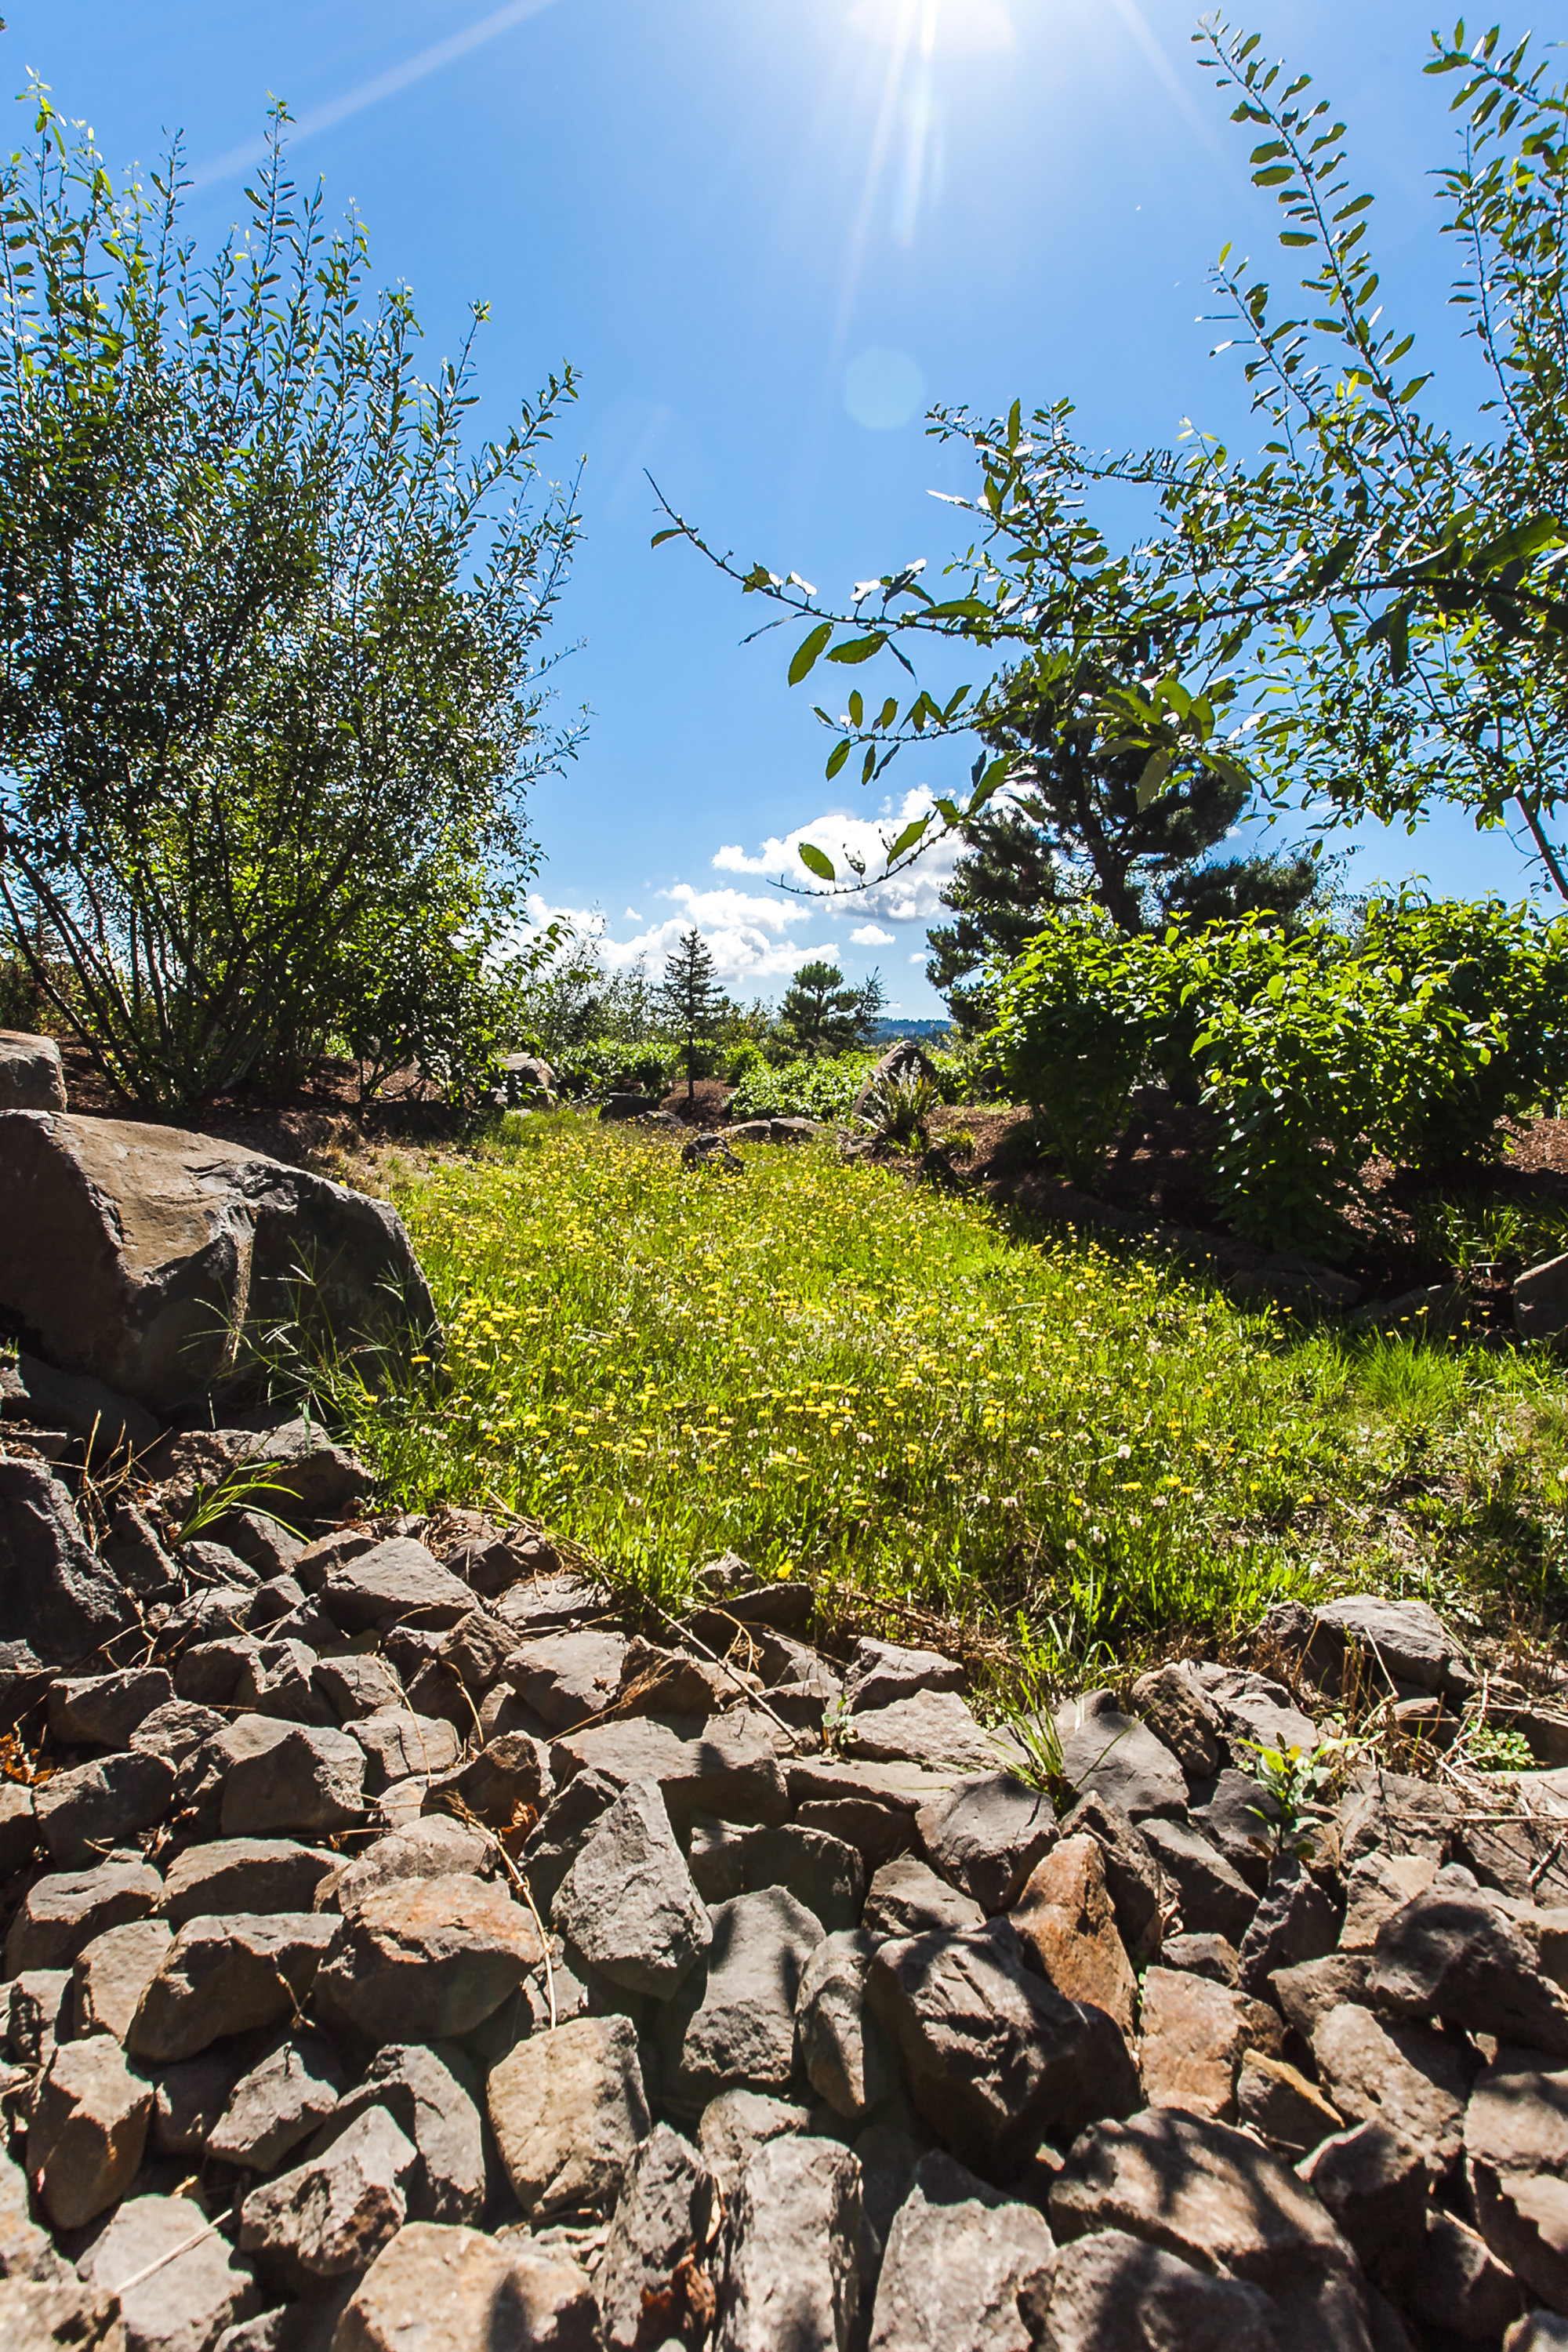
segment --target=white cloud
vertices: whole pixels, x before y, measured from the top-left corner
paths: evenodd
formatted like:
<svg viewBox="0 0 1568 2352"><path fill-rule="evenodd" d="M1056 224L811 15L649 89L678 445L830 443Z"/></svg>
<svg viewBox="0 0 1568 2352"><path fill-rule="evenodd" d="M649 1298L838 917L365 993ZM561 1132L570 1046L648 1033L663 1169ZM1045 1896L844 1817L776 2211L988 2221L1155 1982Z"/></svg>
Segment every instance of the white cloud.
<svg viewBox="0 0 1568 2352"><path fill-rule="evenodd" d="M887 847L905 824L931 807L931 794L921 786L906 793L896 808L889 801L877 818L864 818L837 810L814 818L782 837L770 837L754 856L736 844L721 847L711 861L717 870L743 874L777 876L802 887L809 882L798 854L801 842L811 841L832 859L841 880L853 879L846 855L852 852L865 860L868 876L875 876L886 864ZM819 911L834 919L848 914L873 915L892 922L932 919L940 910L939 894L949 879L963 845L954 836L937 841L906 871L836 901L818 901Z"/></svg>
<svg viewBox="0 0 1568 2352"><path fill-rule="evenodd" d="M863 947L874 947L896 944L896 935L874 924L868 924L855 929L850 935L852 943Z"/></svg>
<svg viewBox="0 0 1568 2352"><path fill-rule="evenodd" d="M911 965L922 965L926 960L928 950L921 950L910 953L908 960Z"/></svg>
<svg viewBox="0 0 1568 2352"><path fill-rule="evenodd" d="M784 936L791 926L820 923L821 910L808 901L783 902L727 889L701 891L679 883L665 895L681 910L623 940L610 937L598 910L551 903L539 894L530 895L529 919L537 926L560 918L584 937L595 937L603 961L612 971L624 969L644 956L655 975L685 932L697 927L712 954L718 977L728 986L786 979L811 956L833 957L836 950L831 938L810 942Z"/></svg>

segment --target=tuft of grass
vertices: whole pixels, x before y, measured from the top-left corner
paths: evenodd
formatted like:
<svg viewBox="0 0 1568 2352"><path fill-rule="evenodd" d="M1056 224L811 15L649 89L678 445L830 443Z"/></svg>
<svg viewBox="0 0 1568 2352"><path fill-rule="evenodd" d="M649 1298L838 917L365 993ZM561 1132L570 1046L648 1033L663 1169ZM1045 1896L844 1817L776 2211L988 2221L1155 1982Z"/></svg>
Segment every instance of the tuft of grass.
<svg viewBox="0 0 1568 2352"><path fill-rule="evenodd" d="M579 1539L665 1606L680 1601L702 1561L732 1549L763 1576L805 1576L867 1601L897 1600L997 1625L1047 1682L1188 1633L1222 1646L1279 1597L1363 1586L1552 1612L1568 1595L1568 1394L1552 1359L1298 1329L1274 1312L1247 1311L1180 1271L1069 1237L1016 1238L983 1205L920 1189L823 1146L750 1155L743 1181L685 1171L664 1139L556 1115L502 1125L477 1157L437 1164L399 1192L447 1331L447 1356L378 1398L341 1365L317 1394L406 1504L500 1504Z"/></svg>

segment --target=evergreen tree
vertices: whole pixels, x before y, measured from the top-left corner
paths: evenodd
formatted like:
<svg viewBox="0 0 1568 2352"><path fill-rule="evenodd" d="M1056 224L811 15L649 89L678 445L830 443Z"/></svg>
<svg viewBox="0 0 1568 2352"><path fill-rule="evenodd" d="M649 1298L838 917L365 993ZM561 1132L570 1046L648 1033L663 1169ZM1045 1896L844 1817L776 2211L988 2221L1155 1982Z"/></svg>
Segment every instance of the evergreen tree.
<svg viewBox="0 0 1568 2352"><path fill-rule="evenodd" d="M689 1103L694 1098L698 1047L714 1035L728 1007L726 998L715 980L713 960L696 927L685 933L667 960L658 996L660 1012L685 1051Z"/></svg>
<svg viewBox="0 0 1568 2352"><path fill-rule="evenodd" d="M811 961L799 968L780 1008L780 1025L808 1057L853 1052L868 1042L886 1001L879 973L858 986L847 983L841 969L826 961Z"/></svg>

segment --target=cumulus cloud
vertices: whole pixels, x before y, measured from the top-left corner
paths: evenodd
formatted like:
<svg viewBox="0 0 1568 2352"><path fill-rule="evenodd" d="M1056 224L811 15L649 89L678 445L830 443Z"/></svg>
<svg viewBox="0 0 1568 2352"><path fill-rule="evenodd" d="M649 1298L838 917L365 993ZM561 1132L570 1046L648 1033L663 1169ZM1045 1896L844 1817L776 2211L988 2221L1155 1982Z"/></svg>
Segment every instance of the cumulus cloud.
<svg viewBox="0 0 1568 2352"><path fill-rule="evenodd" d="M612 971L624 969L644 957L656 975L686 930L698 928L712 955L718 978L729 988L789 978L802 962L815 956L832 958L837 950L831 938L814 941L788 937L792 927L820 926L821 909L807 901L781 901L731 889L699 890L688 884L678 884L663 895L680 910L622 940L611 937L599 910L553 903L536 893L529 898L529 919L538 926L555 919L567 922L580 937L595 939L604 965Z"/></svg>
<svg viewBox="0 0 1568 2352"><path fill-rule="evenodd" d="M931 792L921 786L906 793L897 805L889 800L879 815L868 819L837 810L814 818L782 837L770 837L753 856L738 845L721 846L711 862L717 870L742 874L777 876L793 884L805 887L810 880L798 856L801 842L810 842L828 855L843 881L853 878L847 861L849 852L864 859L868 876L875 876L886 860L887 845L907 824L931 807ZM933 919L940 911L939 894L950 878L963 845L951 835L934 844L905 872L837 901L820 903L821 913L871 915L894 922Z"/></svg>
<svg viewBox="0 0 1568 2352"><path fill-rule="evenodd" d="M865 947L874 947L896 944L896 935L874 924L867 924L854 929L850 934L851 943Z"/></svg>

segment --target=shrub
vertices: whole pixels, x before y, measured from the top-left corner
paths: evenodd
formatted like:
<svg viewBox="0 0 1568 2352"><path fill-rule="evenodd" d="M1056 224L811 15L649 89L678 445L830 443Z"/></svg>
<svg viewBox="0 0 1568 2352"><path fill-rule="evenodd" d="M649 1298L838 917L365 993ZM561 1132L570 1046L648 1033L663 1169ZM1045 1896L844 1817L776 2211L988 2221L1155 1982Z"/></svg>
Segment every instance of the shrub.
<svg viewBox="0 0 1568 2352"><path fill-rule="evenodd" d="M646 1042L634 1045L612 1039L595 1039L564 1049L550 1058L562 1096L576 1098L613 1091L645 1091L661 1096L674 1085L682 1050L673 1044Z"/></svg>
<svg viewBox="0 0 1568 2352"><path fill-rule="evenodd" d="M1106 1150L1124 1121L1131 1092L1149 1065L1170 988L1172 955L1165 942L1125 936L1097 912L1053 916L997 982L998 1024L987 1041L1012 1091L1032 1106L1056 1155L1074 1182L1092 1184L1100 1173Z"/></svg>
<svg viewBox="0 0 1568 2352"><path fill-rule="evenodd" d="M871 1053L792 1062L777 1067L756 1064L740 1079L730 1105L730 1117L736 1121L756 1117L807 1117L826 1121L847 1118L856 1099L879 1057Z"/></svg>

